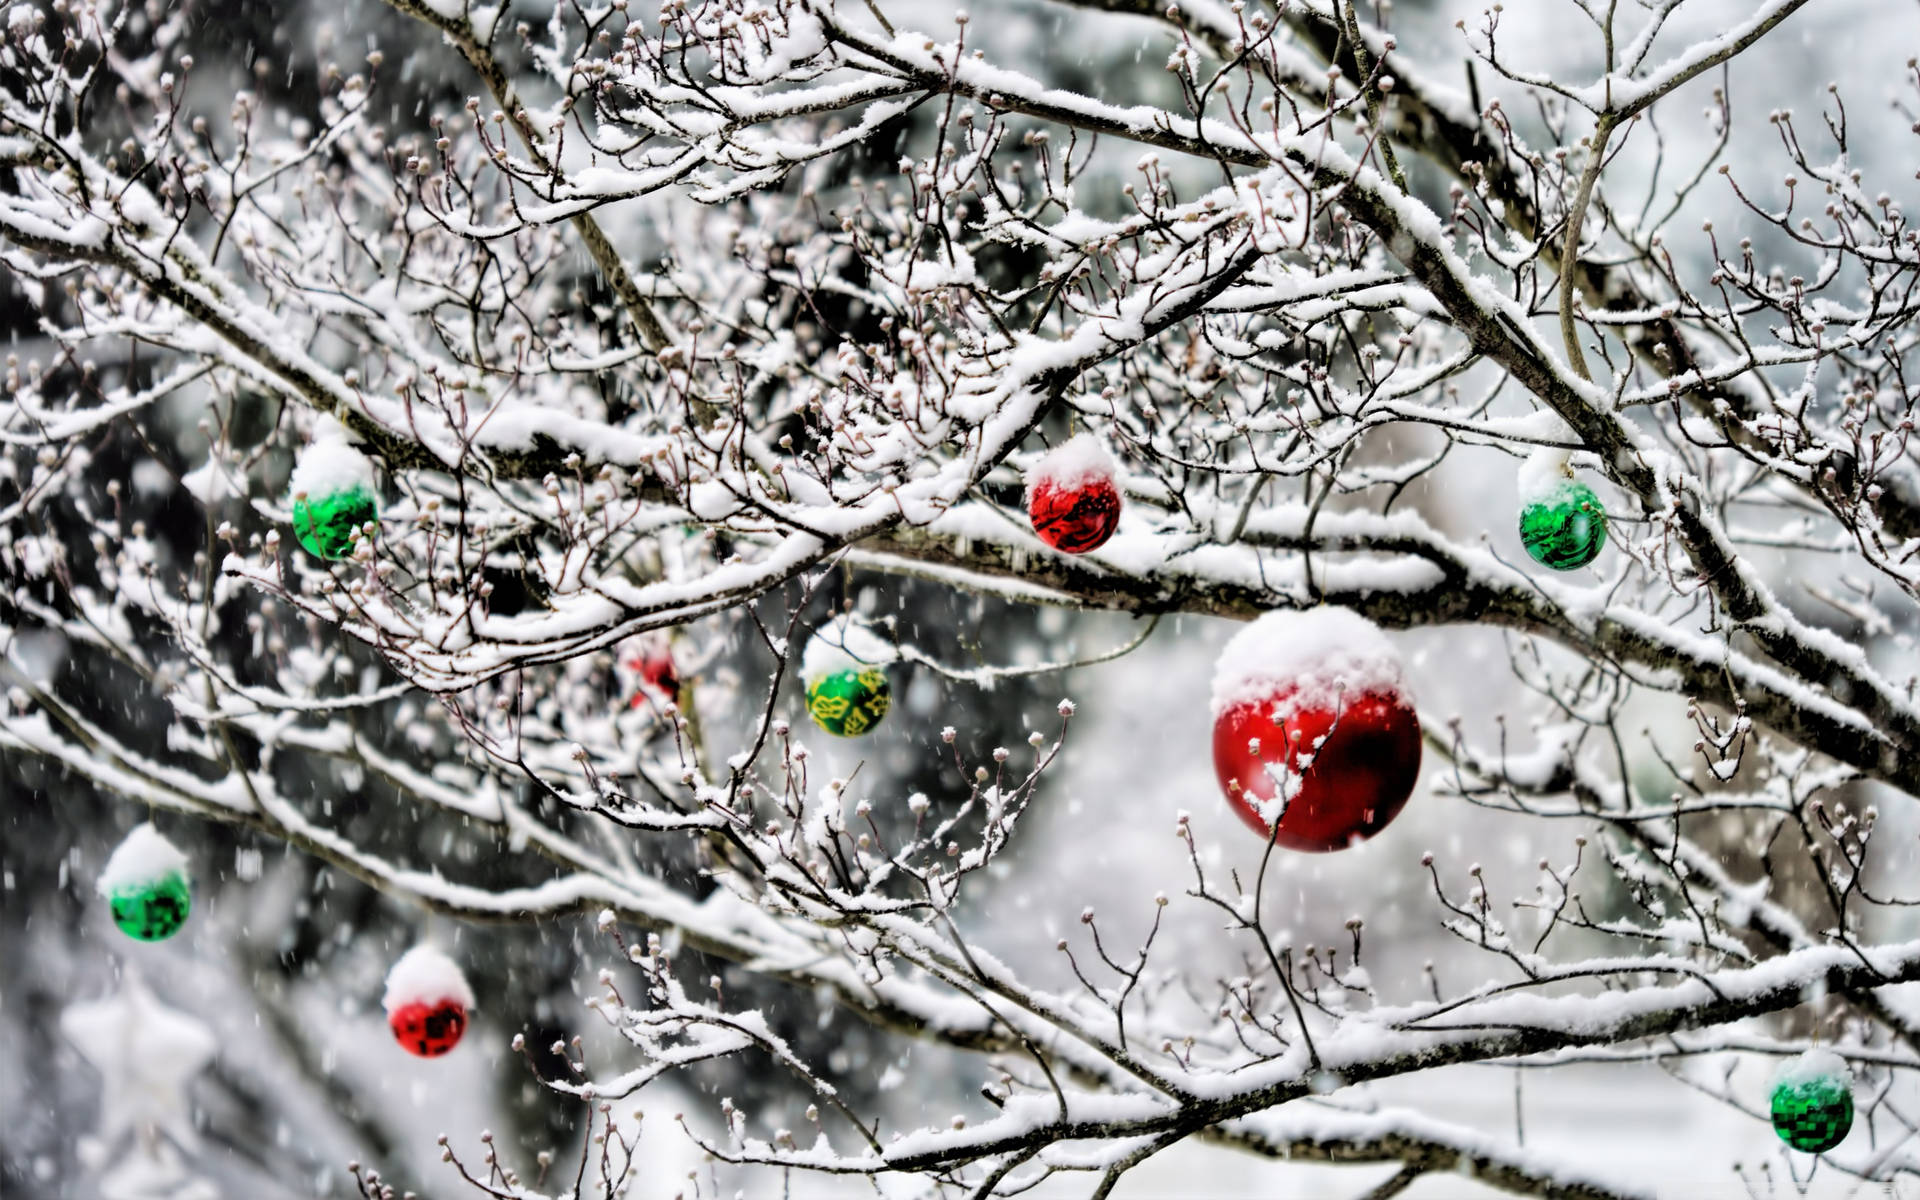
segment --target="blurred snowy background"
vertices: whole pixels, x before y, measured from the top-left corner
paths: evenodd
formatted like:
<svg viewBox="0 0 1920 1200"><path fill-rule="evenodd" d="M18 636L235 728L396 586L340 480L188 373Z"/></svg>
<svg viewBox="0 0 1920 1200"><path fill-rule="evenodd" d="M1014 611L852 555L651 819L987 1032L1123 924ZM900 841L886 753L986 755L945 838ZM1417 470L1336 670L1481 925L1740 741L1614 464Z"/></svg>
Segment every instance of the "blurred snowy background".
<svg viewBox="0 0 1920 1200"><path fill-rule="evenodd" d="M542 1070L553 1040L596 1034L581 999L614 950L586 919L494 928L441 926L282 846L175 819L167 828L194 860L197 909L184 935L162 944L136 945L114 932L91 881L119 836L148 815L28 759L0 758L0 1195L21 1200L123 1196L291 1198L352 1194L345 1163L363 1159L426 1196L465 1195L439 1159L434 1136L445 1131L471 1152L483 1128L516 1158L550 1145L568 1152L575 1113L545 1095L506 1043L523 1030ZM1250 867L1261 849L1221 802L1210 766L1206 698L1215 650L1233 631L1225 622L1167 619L1139 652L1109 664L984 690L920 673L895 680L902 711L870 739L820 748L843 776L865 755L857 790L881 805L952 784L937 765L937 730L951 723L976 754L1051 727L1061 695L1081 705L1066 755L990 899L962 916L975 938L1046 986L1064 981L1054 941L1091 904L1119 931L1144 927L1156 889L1179 895L1190 879L1172 821L1188 809L1210 862ZM1594 1066L1546 1074L1473 1066L1373 1090L1446 1106L1450 1117L1646 1179L1672 1197L1790 1194L1767 1123L1710 1101L1652 1066ZM1371 974L1386 996L1406 996L1444 947L1420 853L1484 865L1494 895L1530 879L1538 858L1567 859L1576 829L1485 812L1422 790L1386 833L1344 854L1286 857L1270 894L1300 940L1342 941L1347 917L1365 914ZM1784 169L1769 111L1818 111L1834 81L1848 102L1857 162L1908 152L1907 120L1889 104L1909 56L1920 50L1920 5L1911 0L1817 0L1731 70L1732 163L1739 178L1776 181ZM220 88L251 86L298 110L319 64L382 48L409 86L461 98L470 87L458 61L376 0L202 0L184 5L197 32L196 101L221 112ZM970 36L994 58L1108 100L1171 99L1165 24L1033 0L978 0ZM839 585L867 611L898 614L903 628L949 659L1017 663L1100 653L1139 632L1126 618L1021 612L926 586L853 576ZM768 991L764 1001L788 1038L906 1123L978 1111L983 1064L873 1034L804 995ZM698 1123L723 1094L778 1124L795 1124L805 1101L762 1073L722 1065L648 1091L644 1197L784 1194L782 1180L738 1176L699 1161L673 1123L677 1112ZM387 1035L378 1002L386 964L425 932L457 950L480 997L474 1031L448 1059L412 1060ZM1484 734L1522 706L1507 676L1508 639L1495 630L1456 628L1398 635L1424 715ZM1118 1194L1137 1197L1362 1196L1394 1169L1294 1167L1189 1143L1128 1176ZM1438 528L1522 556L1510 523L1512 460L1462 451L1410 497ZM1501 41L1511 61L1563 80L1596 75L1599 40L1562 0L1507 0ZM1465 90L1463 45L1453 22L1480 12L1481 0L1394 0L1400 51ZM129 493L184 558L199 547L201 516L163 471L123 462ZM1707 105L1711 80L1661 108L1669 188L1718 138ZM121 1122L164 1113L184 1148L175 1170L114 1176ZM1747 231L1721 180L1711 180L1672 222L1668 243L1682 263L1703 258L1702 218L1734 238ZM1200 977L1236 972L1206 911L1175 903L1167 948ZM1674 49L1745 16L1752 0L1691 0L1663 38ZM1083 206L1110 210L1138 150L1110 145L1077 194ZM637 258L658 249L665 204L637 204L603 216ZM122 1045L61 1014L106 997L153 1036ZM127 679L100 678L97 689L164 737L166 713ZM375 829L379 814L359 779L341 774L310 786ZM881 0L896 24L946 30L954 7L931 0ZM728 643L714 669L752 680L765 666L716 621L696 633ZM1653 143L1639 130L1610 171L1614 187L1650 172ZM1413 1200L1480 1194L1462 1179L1424 1176L1403 1194ZM12 345L33 346L31 315L7 291L0 313ZM489 851L450 825L435 832L483 879ZM181 459L200 456L191 403L179 406L173 431ZM864 1183L793 1179L790 1195L866 1194ZM1816 1176L1810 1195L1856 1195L1854 1182ZM67 669L64 646L32 647L48 674ZM1877 654L1910 653L1900 630L1870 639ZM1781 578L1815 568L1783 554L1766 566ZM1481 69L1483 97L1516 95ZM711 713L709 737L724 746L726 713ZM1674 727L1673 711L1648 710L1646 724ZM398 128L420 118L397 108L386 118ZM537 22L541 5L518 2L515 12Z"/></svg>

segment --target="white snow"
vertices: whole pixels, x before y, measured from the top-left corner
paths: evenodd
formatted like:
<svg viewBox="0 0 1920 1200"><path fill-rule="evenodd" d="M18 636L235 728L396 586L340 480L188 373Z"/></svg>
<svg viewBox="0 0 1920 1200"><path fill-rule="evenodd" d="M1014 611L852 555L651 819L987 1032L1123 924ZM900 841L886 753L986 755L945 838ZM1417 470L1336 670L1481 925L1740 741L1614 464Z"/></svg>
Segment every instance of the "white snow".
<svg viewBox="0 0 1920 1200"><path fill-rule="evenodd" d="M1379 627L1348 608L1324 606L1307 610L1270 611L1246 626L1227 642L1218 657L1212 687L1212 710L1215 717L1236 705L1265 698L1276 684L1292 684L1296 689L1291 703L1307 706L1342 695L1356 696L1369 692L1404 693L1403 668L1394 647Z"/></svg>
<svg viewBox="0 0 1920 1200"><path fill-rule="evenodd" d="M900 657L895 648L862 622L852 619L833 622L820 628L808 642L803 654L801 676L809 684L827 675L846 670L859 670L870 666L890 664Z"/></svg>
<svg viewBox="0 0 1920 1200"><path fill-rule="evenodd" d="M1772 1080L1772 1087L1795 1086L1816 1082L1835 1081L1851 1088L1853 1078L1846 1060L1832 1050L1824 1048L1814 1048L1783 1062L1776 1071Z"/></svg>
<svg viewBox="0 0 1920 1200"><path fill-rule="evenodd" d="M188 1082L211 1062L219 1045L212 1030L197 1018L163 1004L131 970L119 992L111 997L73 1004L60 1013L60 1030L103 1079L101 1123L91 1136L79 1139L78 1151L94 1167L101 1167L131 1134L126 1161L152 1160L169 1139L183 1147L197 1146L192 1105L185 1094Z"/></svg>
<svg viewBox="0 0 1920 1200"><path fill-rule="evenodd" d="M372 464L366 457L343 439L324 438L313 443L301 454L289 483L290 494L296 497L303 495L317 498L358 490L373 492L375 482Z"/></svg>
<svg viewBox="0 0 1920 1200"><path fill-rule="evenodd" d="M1572 480L1568 472L1569 455L1566 451L1550 447L1542 447L1530 455L1522 466L1517 477L1517 492L1522 505L1547 501L1567 487Z"/></svg>
<svg viewBox="0 0 1920 1200"><path fill-rule="evenodd" d="M390 1014L409 1004L418 1003L430 1006L450 999L470 1011L474 1006L474 995L461 968L450 957L433 945L423 943L414 947L395 962L388 975L382 1002L384 1010Z"/></svg>
<svg viewBox="0 0 1920 1200"><path fill-rule="evenodd" d="M204 504L211 506L243 493L231 477L226 464L222 463L217 455L209 454L208 460L200 467L181 478L181 484L189 493Z"/></svg>
<svg viewBox="0 0 1920 1200"><path fill-rule="evenodd" d="M1041 456L1026 472L1027 496L1030 502L1033 490L1044 482L1060 490L1071 490L1094 478L1112 478L1117 471L1114 460L1097 438L1090 433L1083 432L1068 439Z"/></svg>
<svg viewBox="0 0 1920 1200"><path fill-rule="evenodd" d="M132 467L131 478L136 491L141 497L156 498L170 494L176 483L168 470L153 458L142 458Z"/></svg>
<svg viewBox="0 0 1920 1200"><path fill-rule="evenodd" d="M189 863L183 852L166 838L150 823L144 823L130 831L111 855L96 881L96 887L100 896L107 897L175 875L188 876Z"/></svg>

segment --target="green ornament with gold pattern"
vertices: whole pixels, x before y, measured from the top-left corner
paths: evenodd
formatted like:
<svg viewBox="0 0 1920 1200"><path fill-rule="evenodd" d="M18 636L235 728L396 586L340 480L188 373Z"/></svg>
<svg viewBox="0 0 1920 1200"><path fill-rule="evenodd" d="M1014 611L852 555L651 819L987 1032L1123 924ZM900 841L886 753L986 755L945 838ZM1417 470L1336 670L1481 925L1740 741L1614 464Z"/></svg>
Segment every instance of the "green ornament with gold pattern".
<svg viewBox="0 0 1920 1200"><path fill-rule="evenodd" d="M830 620L817 629L806 644L799 673L805 687L809 716L822 729L838 737L857 737L871 732L886 717L891 701L888 665L901 659L898 647L858 616L850 613Z"/></svg>
<svg viewBox="0 0 1920 1200"><path fill-rule="evenodd" d="M890 707L890 680L884 667L875 665L862 668L846 668L822 674L808 683L806 695L808 712L816 724L829 733L841 737L856 737L871 731L884 719Z"/></svg>

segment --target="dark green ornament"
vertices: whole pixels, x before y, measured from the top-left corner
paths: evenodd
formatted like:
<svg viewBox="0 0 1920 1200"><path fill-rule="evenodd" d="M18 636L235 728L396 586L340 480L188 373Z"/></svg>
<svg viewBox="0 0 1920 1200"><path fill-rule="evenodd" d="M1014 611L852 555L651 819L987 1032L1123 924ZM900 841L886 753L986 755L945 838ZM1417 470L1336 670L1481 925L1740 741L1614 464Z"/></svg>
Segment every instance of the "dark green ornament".
<svg viewBox="0 0 1920 1200"><path fill-rule="evenodd" d="M169 873L156 879L125 887L112 893L109 898L110 912L115 923L125 934L138 940L152 942L172 937L184 924L192 907L188 880L178 873Z"/></svg>
<svg viewBox="0 0 1920 1200"><path fill-rule="evenodd" d="M1785 1079L1774 1087L1771 1099L1772 1124L1781 1139L1794 1148L1809 1153L1821 1153L1838 1145L1848 1135L1853 1119L1854 1107L1850 1081L1846 1076L1822 1075Z"/></svg>
<svg viewBox="0 0 1920 1200"><path fill-rule="evenodd" d="M308 552L323 560L336 561L350 557L354 547L351 532L377 519L377 504L372 494L364 488L352 489L318 497L310 496L295 500L293 506L293 527L297 538Z"/></svg>
<svg viewBox="0 0 1920 1200"><path fill-rule="evenodd" d="M1554 570L1571 571L1587 565L1599 555L1606 542L1607 519L1595 493L1583 483L1569 479L1557 485L1549 493L1525 503L1520 514L1519 529L1522 542L1533 559Z"/></svg>
<svg viewBox="0 0 1920 1200"><path fill-rule="evenodd" d="M810 683L807 689L807 705L810 716L822 729L836 736L853 737L866 733L878 725L888 712L890 705L890 682L884 667L870 666L863 668L848 668L824 674Z"/></svg>

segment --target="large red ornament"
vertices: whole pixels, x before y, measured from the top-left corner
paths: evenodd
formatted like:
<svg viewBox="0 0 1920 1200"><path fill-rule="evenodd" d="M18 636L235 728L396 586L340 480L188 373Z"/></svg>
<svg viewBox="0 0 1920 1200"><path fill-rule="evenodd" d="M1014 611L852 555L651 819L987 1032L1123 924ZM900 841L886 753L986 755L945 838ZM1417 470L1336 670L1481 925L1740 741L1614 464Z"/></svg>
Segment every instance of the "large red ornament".
<svg viewBox="0 0 1920 1200"><path fill-rule="evenodd" d="M1030 518L1036 534L1050 546L1065 553L1082 554L1098 548L1112 536L1118 525L1122 508L1122 496L1115 482L1113 461L1091 435L1081 433L1048 453L1029 471L1027 497Z"/></svg>
<svg viewBox="0 0 1920 1200"><path fill-rule="evenodd" d="M468 1019L465 1007L456 1001L448 999L433 1005L417 1002L402 1005L389 1014L389 1023L395 1037L403 1048L420 1057L438 1057L453 1049L464 1033Z"/></svg>
<svg viewBox="0 0 1920 1200"><path fill-rule="evenodd" d="M410 1053L425 1058L438 1057L452 1050L463 1037L475 999L460 967L443 952L428 944L414 946L394 964L388 975L383 1003L391 1030L399 1044Z"/></svg>
<svg viewBox="0 0 1920 1200"><path fill-rule="evenodd" d="M1401 681L1398 662L1380 630L1346 609L1318 609L1307 613L1269 613L1226 646L1217 675L1213 750L1217 776L1231 806L1255 830L1284 848L1310 852L1338 851L1378 833L1400 813L1417 782L1422 752L1420 725Z"/></svg>

